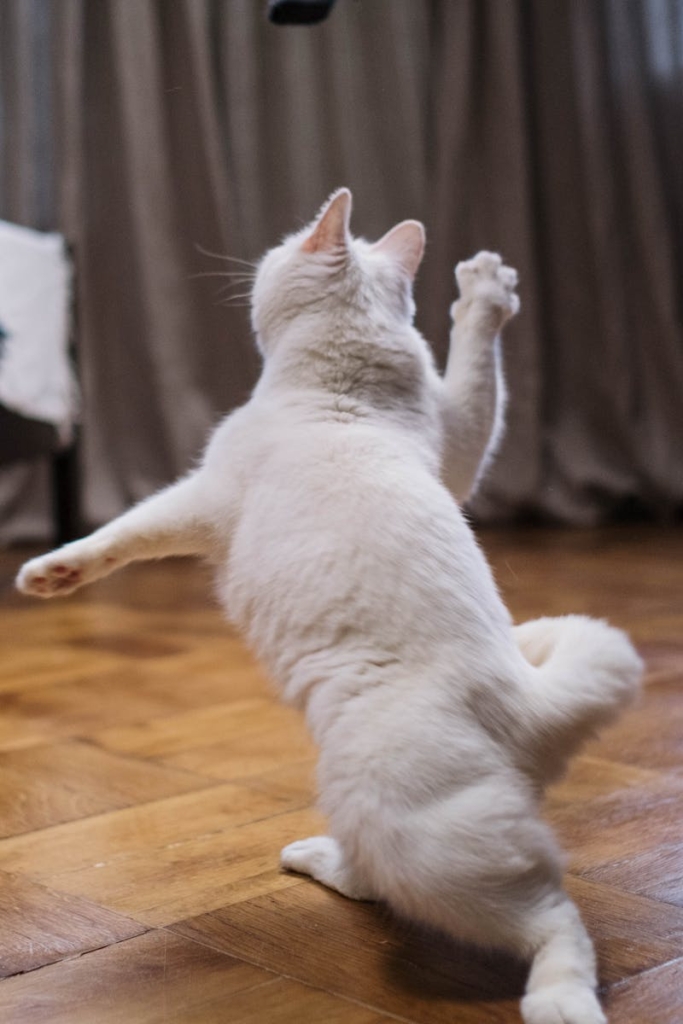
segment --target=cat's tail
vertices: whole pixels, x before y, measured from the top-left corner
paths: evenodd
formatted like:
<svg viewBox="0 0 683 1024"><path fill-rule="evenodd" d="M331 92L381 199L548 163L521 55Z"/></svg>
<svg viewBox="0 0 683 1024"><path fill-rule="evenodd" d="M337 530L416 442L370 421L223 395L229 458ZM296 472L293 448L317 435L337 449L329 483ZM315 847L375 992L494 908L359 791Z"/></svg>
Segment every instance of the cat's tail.
<svg viewBox="0 0 683 1024"><path fill-rule="evenodd" d="M570 615L557 618L543 618L525 623L514 628L515 639L530 668L527 695L530 732L527 749L534 759L539 774L546 782L562 773L568 759L585 739L616 718L619 712L636 697L643 671L643 664L626 633L602 621L579 615Z"/></svg>

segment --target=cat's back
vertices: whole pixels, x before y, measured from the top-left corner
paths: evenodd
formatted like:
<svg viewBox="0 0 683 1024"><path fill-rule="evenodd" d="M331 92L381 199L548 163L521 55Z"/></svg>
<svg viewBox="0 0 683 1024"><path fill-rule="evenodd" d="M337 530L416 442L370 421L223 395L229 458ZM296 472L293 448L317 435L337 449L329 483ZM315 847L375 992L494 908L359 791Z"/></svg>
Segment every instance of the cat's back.
<svg viewBox="0 0 683 1024"><path fill-rule="evenodd" d="M236 540L265 531L292 545L305 544L307 539L325 532L338 545L364 539L378 516L383 519L390 507L394 513L386 527L401 533L409 528L412 515L423 517L426 504L431 507L430 519L440 518L454 528L462 516L438 478L439 459L436 445L424 435L386 417L360 411L352 399L341 398L303 407L285 402L277 406L257 402L244 424L241 507Z"/></svg>
<svg viewBox="0 0 683 1024"><path fill-rule="evenodd" d="M246 632L257 652L281 677L283 651L291 663L311 657L312 652L344 650L351 659L380 640L393 655L407 643L426 643L435 635L452 636L456 618L478 619L482 607L495 589L482 556L457 505L441 483L420 440L386 422L355 417L342 410L336 415L293 415L256 408L252 417L248 464L244 468L240 509L228 558L219 578L219 592L230 617Z"/></svg>

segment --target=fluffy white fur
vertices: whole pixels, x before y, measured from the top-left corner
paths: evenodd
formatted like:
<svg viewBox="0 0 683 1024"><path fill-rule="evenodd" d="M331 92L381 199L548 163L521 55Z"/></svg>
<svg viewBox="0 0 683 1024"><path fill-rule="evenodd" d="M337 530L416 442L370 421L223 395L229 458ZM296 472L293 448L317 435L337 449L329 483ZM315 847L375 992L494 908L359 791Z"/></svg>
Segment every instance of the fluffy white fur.
<svg viewBox="0 0 683 1024"><path fill-rule="evenodd" d="M349 235L350 192L339 190L313 224L267 254L258 268L253 291L253 324L265 365L251 400L219 425L197 470L88 537L26 564L17 578L21 591L46 597L69 592L132 560L200 553L215 562L220 600L278 682L284 699L303 708L320 750L319 787L331 834L294 843L282 850L282 863L353 898L385 900L395 911L477 944L505 947L533 961L522 1011L526 1024L599 1024L605 1020L596 996L593 948L573 904L563 891L561 859L550 831L538 816L544 784L560 774L581 740L616 714L635 694L642 665L625 634L599 621L577 616L513 625L459 505L474 487L503 419L498 332L518 307L515 272L486 251L455 268L461 297L454 303L452 349L445 376L438 376L427 344L414 327L411 286L425 247L423 227L404 221L375 245Z"/></svg>

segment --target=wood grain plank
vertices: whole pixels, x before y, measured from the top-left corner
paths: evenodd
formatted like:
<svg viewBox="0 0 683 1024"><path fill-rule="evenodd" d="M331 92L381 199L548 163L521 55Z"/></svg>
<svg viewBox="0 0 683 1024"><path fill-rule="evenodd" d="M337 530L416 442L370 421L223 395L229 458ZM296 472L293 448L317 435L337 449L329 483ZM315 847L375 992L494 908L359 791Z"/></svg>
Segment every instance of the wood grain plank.
<svg viewBox="0 0 683 1024"><path fill-rule="evenodd" d="M563 779L548 790L545 804L550 808L577 803L582 803L603 797L612 797L626 789L635 789L639 787L657 787L661 781L661 772L613 762L603 757L580 755L571 763L568 773Z"/></svg>
<svg viewBox="0 0 683 1024"><path fill-rule="evenodd" d="M24 692L35 686L56 685L61 682L69 683L80 677L98 673L112 673L120 669L120 661L114 656L101 655L94 659L90 654L78 657L68 645L51 640L42 641L35 637L32 645L20 643L10 638L0 639L0 649L4 650L0 669L0 696L4 701L6 696ZM24 618L16 622L14 629L29 632L33 629L33 621ZM3 617L7 613L3 607Z"/></svg>
<svg viewBox="0 0 683 1024"><path fill-rule="evenodd" d="M223 836L225 848L229 847L232 830L247 823L263 820L306 805L308 801L280 792L272 792L267 789L223 784L206 789L102 814L79 819L31 833L0 840L0 868L40 880L59 874L69 874L101 867L131 856L140 858L147 856L153 864L164 848L211 836Z"/></svg>
<svg viewBox="0 0 683 1024"><path fill-rule="evenodd" d="M281 814L221 831L174 843L151 851L147 848L137 853L73 871L63 872L58 869L45 877L45 882L57 890L83 896L149 925L161 926L220 907L249 899L257 895L302 884L299 877L281 872L279 868L279 851L285 844L303 836L318 833L324 826L323 818L312 810L306 809Z"/></svg>
<svg viewBox="0 0 683 1024"><path fill-rule="evenodd" d="M581 613L607 617L615 624L628 629L638 644L675 642L680 639L681 611L680 593L683 558L683 533L679 529L661 530L644 527L623 527L581 531L528 528L509 530L481 529L480 537L504 596L516 621L523 621L545 615Z"/></svg>
<svg viewBox="0 0 683 1024"><path fill-rule="evenodd" d="M32 881L0 872L0 977L34 970L39 967L132 937L145 931L145 927L123 916L104 909L81 898L54 892Z"/></svg>
<svg viewBox="0 0 683 1024"><path fill-rule="evenodd" d="M5 938L20 968L104 942L110 946L0 982L0 1006L21 1024L35 1020L96 1024L176 1022L247 1021L373 1021L388 1019L469 1024L520 1024L517 1003L526 968L453 946L444 940L394 922L383 910L343 900L308 881L279 873L277 859L281 844L322 828L311 806L315 755L297 714L278 708L265 676L210 601L208 572L186 560L135 566L60 603L29 602L5 589L0 598L0 752L0 818L25 831L0 841L0 869L6 873ZM595 613L631 630L649 664L644 700L577 760L566 778L550 792L546 806L577 873L566 880L594 937L614 1024L680 1022L681 938L683 755L681 744L683 530L482 530L482 539L515 619L569 612ZM165 951L158 933L118 942L120 922L137 929L170 923L180 944ZM0 551L0 581L7 588L21 556ZM173 781L193 779L189 789L177 788ZM31 928L21 933L22 912Z"/></svg>
<svg viewBox="0 0 683 1024"><path fill-rule="evenodd" d="M119 1024L134 1021L138 1024L188 1020L190 1014L198 1010L207 1010L207 1021L220 1019L215 1015L219 998L225 1011L226 1001L238 992L272 984L272 976L243 963L162 932L152 932L55 967L47 967L30 975L5 981L2 987L2 1004L8 1020L29 1024ZM208 1016L208 1009L213 1003L214 1015Z"/></svg>
<svg viewBox="0 0 683 1024"><path fill-rule="evenodd" d="M248 760L247 769L253 768L253 762L257 761L256 772L262 761L264 745L275 743L279 748L269 760L268 767L281 765L285 759L301 760L315 756L315 748L307 733L300 714L276 702L274 698L251 698L192 710L176 715L168 715L125 728L108 729L95 735L97 742L108 749L186 766L186 762L202 766L224 759L229 762L244 755ZM237 744L240 752L233 755ZM290 745L283 749L283 740ZM250 756L250 745L255 752Z"/></svg>
<svg viewBox="0 0 683 1024"><path fill-rule="evenodd" d="M284 971L302 981L342 995L357 992L362 1001L385 1012L401 1013L416 1021L443 1021L450 1013L468 1021L472 1002L485 1003L491 1019L515 1019L511 1001L515 992L521 991L527 968L497 954L460 947L446 939L396 922L380 907L346 901L309 882L302 886L217 911L174 926L175 930L277 972ZM611 984L670 961L683 953L683 914L680 910L571 877L567 885L596 941L602 984ZM481 1005L471 1019L490 1019L479 1017Z"/></svg>
<svg viewBox="0 0 683 1024"><path fill-rule="evenodd" d="M683 1019L683 959L674 962L644 974L610 991L606 1004L610 1020L617 1024L680 1024Z"/></svg>
<svg viewBox="0 0 683 1024"><path fill-rule="evenodd" d="M282 978L257 990L238 992L230 1001L230 1021L242 1024L299 1024L306 1022L324 1022L328 1024L391 1024L396 1018L390 1018L373 1010L287 979ZM203 1009L202 1014L187 1020L183 1019L183 1024L206 1024ZM220 1015L216 1020L217 1024L223 1024L225 1017Z"/></svg>
<svg viewBox="0 0 683 1024"><path fill-rule="evenodd" d="M280 724L263 722L263 727L234 734L229 741L200 747L160 759L163 764L217 780L237 780L278 769L287 764L294 764L314 758L315 747L305 731L302 722L298 722L292 727L284 730Z"/></svg>
<svg viewBox="0 0 683 1024"><path fill-rule="evenodd" d="M276 768L261 772L257 775L247 775L240 778L240 784L248 786L276 796L280 796L303 803L313 804L317 795L316 770L317 758L313 757L299 762L289 762Z"/></svg>
<svg viewBox="0 0 683 1024"><path fill-rule="evenodd" d="M166 767L134 760L97 749L84 743L72 742L0 752L0 775L4 781L0 793L0 836L8 836L44 828L50 825L160 798L203 788L207 785L206 779Z"/></svg>
<svg viewBox="0 0 683 1024"><path fill-rule="evenodd" d="M103 738L102 746L116 752L149 756L144 748L144 739L149 733L151 742L155 729L162 734L166 719L175 720L172 713L186 711L190 717L186 731L194 730L194 744L200 743L205 729L212 728L215 739L221 737L221 715L229 716L230 703L243 704L242 693L253 690L253 674L251 668L227 671L219 678L215 671L208 677L200 674L197 684L189 687L187 658L179 666L177 658L172 658L161 674L151 670L149 664L137 664L105 671L94 662L85 673L81 670L48 685L37 684L17 691L6 689L0 697L3 711L0 721L0 750L9 750L72 737ZM261 698L257 706L275 703Z"/></svg>
<svg viewBox="0 0 683 1024"><path fill-rule="evenodd" d="M656 849L677 840L680 835L680 822L683 815L683 779L655 773L637 787L623 786L613 793L602 797L566 804L549 804L547 816L569 856L569 867L573 872L582 873L598 866L617 862L628 856Z"/></svg>
<svg viewBox="0 0 683 1024"><path fill-rule="evenodd" d="M601 756L616 762L673 772L683 773L683 646L678 666L666 672L661 671L648 676L645 697L634 711L611 727L590 749L599 749Z"/></svg>
<svg viewBox="0 0 683 1024"><path fill-rule="evenodd" d="M372 1011L274 975L185 938L162 931L156 931L68 962L5 981L2 988L4 1018L17 1024L226 1024L300 1024L324 1021L328 1024L386 1024L386 1019Z"/></svg>
<svg viewBox="0 0 683 1024"><path fill-rule="evenodd" d="M628 855L607 864L584 870L583 876L588 879L606 883L615 888L646 896L665 903L683 907L683 840L672 844L661 843L643 853Z"/></svg>
<svg viewBox="0 0 683 1024"><path fill-rule="evenodd" d="M424 1024L442 1024L446 1022L515 1024L519 1021L517 1001L523 989L526 968L498 954L479 952L452 944L447 939L394 921L383 907L349 901L309 881L297 887L252 900L174 925L171 930L268 969L344 997L354 998L378 1011Z"/></svg>
<svg viewBox="0 0 683 1024"><path fill-rule="evenodd" d="M628 977L651 969L683 955L683 910L654 900L643 898L607 885L569 876L566 881L567 890L576 902L596 946L601 984L611 985Z"/></svg>

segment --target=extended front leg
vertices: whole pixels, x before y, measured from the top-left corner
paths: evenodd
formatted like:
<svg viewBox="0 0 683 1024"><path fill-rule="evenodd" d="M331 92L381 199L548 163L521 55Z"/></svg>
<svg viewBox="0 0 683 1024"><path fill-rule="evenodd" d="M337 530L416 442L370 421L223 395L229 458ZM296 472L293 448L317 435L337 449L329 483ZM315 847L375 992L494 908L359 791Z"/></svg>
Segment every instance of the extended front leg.
<svg viewBox="0 0 683 1024"><path fill-rule="evenodd" d="M145 500L91 535L27 562L20 571L16 581L18 589L25 593L45 598L69 594L83 585L105 576L133 560L160 558L175 555L205 555L211 552L213 534L210 512L210 498L205 492L201 469Z"/></svg>
<svg viewBox="0 0 683 1024"><path fill-rule="evenodd" d="M445 431L445 445L442 474L444 482L458 502L464 502L473 491L502 433L505 393L500 346L500 332L505 322L519 310L519 300L514 290L517 283L517 271L504 265L496 253L481 252L472 259L458 264L455 271L461 297L450 307L453 321L449 356L443 383L443 419Z"/></svg>

